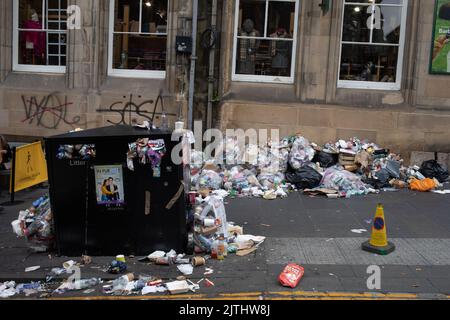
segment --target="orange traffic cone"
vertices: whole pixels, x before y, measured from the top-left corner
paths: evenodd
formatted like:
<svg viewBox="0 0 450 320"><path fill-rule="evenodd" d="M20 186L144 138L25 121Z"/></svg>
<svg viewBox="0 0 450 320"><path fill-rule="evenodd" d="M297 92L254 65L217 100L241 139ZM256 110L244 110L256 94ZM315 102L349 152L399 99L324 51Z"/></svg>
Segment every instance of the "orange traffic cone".
<svg viewBox="0 0 450 320"><path fill-rule="evenodd" d="M381 255L387 255L391 253L395 250L395 245L388 241L387 236L386 226L384 214L384 209L382 204L379 204L377 207L375 218L373 223L371 239L369 241L362 243L362 249L369 252L374 253Z"/></svg>

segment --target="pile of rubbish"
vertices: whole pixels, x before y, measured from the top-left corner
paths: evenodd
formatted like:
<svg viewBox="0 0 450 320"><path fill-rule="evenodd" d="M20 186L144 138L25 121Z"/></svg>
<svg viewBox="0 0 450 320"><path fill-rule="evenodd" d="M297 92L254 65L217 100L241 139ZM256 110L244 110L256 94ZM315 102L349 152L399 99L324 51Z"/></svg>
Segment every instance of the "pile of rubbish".
<svg viewBox="0 0 450 320"><path fill-rule="evenodd" d="M299 135L284 138L280 141L270 141L265 147L249 144L240 147L237 138L224 137L224 146L218 148L219 151L213 159L205 159L201 151L191 151L191 190L206 196L215 191L227 196L236 197L253 196L271 200L286 197L289 192L301 190L308 195L325 195L331 198L344 198L383 191L394 191L408 188L419 191L433 191L449 178L448 170L433 160L424 162L421 167L416 166L406 167L401 156L393 153L371 142L354 138L347 141L341 140L320 146Z"/></svg>
<svg viewBox="0 0 450 320"><path fill-rule="evenodd" d="M61 160L84 160L84 161L92 159L96 157L96 149L95 145L85 144L87 145L60 145L58 149L56 157Z"/></svg>
<svg viewBox="0 0 450 320"><path fill-rule="evenodd" d="M142 138L144 139L139 139L135 142L129 144L129 150L127 156L127 162L128 168L132 171L134 171L134 166L133 159L138 158L140 164L149 164L152 166L153 172L154 177L161 177L161 166L162 158L166 155L166 150L165 141L162 139L155 140L151 140L147 138Z"/></svg>
<svg viewBox="0 0 450 320"><path fill-rule="evenodd" d="M53 227L53 220L50 205L50 200L48 196L43 196L32 203L32 205L29 209L20 211L19 214L18 219L11 223L14 233L20 238L26 238L30 244L30 248L38 252L45 252L52 248L54 238Z"/></svg>
<svg viewBox="0 0 450 320"><path fill-rule="evenodd" d="M156 251L143 258L138 259L139 262L160 266L176 267L180 274L175 281L167 280L152 276L142 275L137 278L128 268L124 255L119 255L103 271L107 273L117 275L116 279L105 283L102 287L103 293L110 295L145 295L153 293L161 293L178 294L198 291L202 283L208 287L216 285L207 277L215 272L207 266L209 260L223 260L230 255L234 254L239 257L246 256L256 251L259 246L265 241L265 237L249 235L244 235L243 228L227 220L224 202L224 194L219 191L215 191L205 197L196 193L190 193L187 209L188 219L193 225L193 255L179 254L173 250L168 252ZM31 295L44 292L48 295L84 290L83 293L87 294L95 291L95 287L105 282L100 278L79 279L75 277L80 266L92 263L92 258L88 256L82 256L80 263L71 260L64 262L62 267L53 267L43 286L40 282L17 286L13 281L0 285L0 297L7 298L19 294ZM14 231L18 236L26 236L31 241L41 243L45 240L47 250L52 239L51 216L49 205L49 198L45 196L35 201L30 209L20 212L19 219L12 223ZM204 267L204 277L194 283L189 278L197 267ZM55 278L66 274L69 279L58 283ZM26 268L25 272L32 272L38 270L40 266ZM56 282L57 288L50 288Z"/></svg>
<svg viewBox="0 0 450 320"><path fill-rule="evenodd" d="M39 282L33 282L25 284L17 284L13 281L7 281L9 282L0 283L0 298L4 299L12 297L16 295L20 295L22 294L28 297L32 295L47 291L47 289Z"/></svg>
<svg viewBox="0 0 450 320"><path fill-rule="evenodd" d="M243 227L235 225L233 222L227 222L223 198L218 192L205 198L200 195L196 198L193 208L190 213L191 217L193 213L194 227L194 242L195 246L194 251L197 255L203 253L207 254L213 259L224 260L228 254L235 254L239 256L244 256L256 251L257 247L263 243L266 238L261 236L245 235Z"/></svg>

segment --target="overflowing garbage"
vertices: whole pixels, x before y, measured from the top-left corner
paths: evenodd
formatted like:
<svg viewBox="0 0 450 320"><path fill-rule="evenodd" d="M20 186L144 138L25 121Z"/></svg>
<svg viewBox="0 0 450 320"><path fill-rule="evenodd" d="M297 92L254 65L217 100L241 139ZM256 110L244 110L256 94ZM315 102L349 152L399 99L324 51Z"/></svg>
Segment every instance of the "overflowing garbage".
<svg viewBox="0 0 450 320"><path fill-rule="evenodd" d="M241 147L235 138L226 138L220 148L224 153L207 160L201 151L190 151L190 166L186 213L188 224L192 225L192 251L189 255L173 251L155 251L137 261L151 265L172 268L180 275L174 279L164 279L157 276L135 275L122 254L117 256L103 271L117 278L106 282L100 278L75 279L71 277L73 267L92 264L92 257L83 256L78 264L72 260L66 261L61 268L53 268L47 282L53 281L56 276L68 275L69 279L60 283L53 289L49 289L48 283L34 282L27 284L17 284L13 281L0 283L0 298L6 298L21 294L30 295L42 293L61 294L71 291L83 290L85 294L92 293L99 285L104 294L117 295L181 294L198 291L203 286L210 287L216 285L209 277L216 272L211 266L211 261L226 261L230 256L245 257L256 252L266 237L245 234L243 227L235 224L227 216L224 202L226 197L257 197L269 200L288 197L288 193L301 190L308 195L322 195L332 198L344 198L401 189L448 194L448 190L439 190L440 186L449 179L449 171L434 160L426 161L420 166L405 166L402 157L369 141L353 138L319 146L300 135L296 135L262 145L247 144ZM25 237L38 251L45 251L52 247L53 235L52 217L48 195L34 202L29 209L20 211L18 219L11 223L17 237ZM164 142L160 140L141 139L130 144L127 159L129 169L133 170L134 160L151 165L155 176L160 176L161 159L167 154ZM294 288L298 285L304 274L304 268L295 264L288 264L278 278L281 285ZM66 159L71 150L65 146L61 153ZM353 229L353 233L364 233L366 229ZM77 154L89 153L87 148L80 153L80 149ZM198 280L199 272L204 273Z"/></svg>
<svg viewBox="0 0 450 320"><path fill-rule="evenodd" d="M9 282L0 283L0 298L2 299L14 297L16 295L24 295L27 297L43 292L47 290L41 282L34 282L18 284L13 281L7 281Z"/></svg>
<svg viewBox="0 0 450 320"><path fill-rule="evenodd" d="M27 239L30 245L30 248L38 252L45 252L52 248L54 238L52 214L50 206L50 201L48 196L43 196L32 203L32 206L28 209L20 211L19 214L18 219L11 223L14 232L18 237Z"/></svg>
<svg viewBox="0 0 450 320"><path fill-rule="evenodd" d="M96 149L95 145L87 144L83 145L60 145L57 152L57 158L61 160L88 160L92 159L96 157Z"/></svg>
<svg viewBox="0 0 450 320"><path fill-rule="evenodd" d="M346 198L374 193L410 188L411 190L426 191L437 190L449 177L448 170L433 160L424 162L421 167L415 166L406 167L400 155L394 154L372 142L355 138L330 143L320 146L299 135L284 138L279 141L271 141L263 146L249 144L239 145L236 138L224 137L224 145L218 148L219 152L211 159L206 159L200 151L191 152L191 189L205 195L218 191L232 197L259 197L270 200L286 197L289 192L300 190L309 195L325 195L331 198Z"/></svg>

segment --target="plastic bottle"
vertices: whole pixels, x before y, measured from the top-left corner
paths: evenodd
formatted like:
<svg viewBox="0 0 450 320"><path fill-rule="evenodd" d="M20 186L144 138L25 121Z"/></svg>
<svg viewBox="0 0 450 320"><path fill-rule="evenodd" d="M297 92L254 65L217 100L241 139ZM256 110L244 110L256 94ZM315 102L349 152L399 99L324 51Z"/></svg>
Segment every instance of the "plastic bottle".
<svg viewBox="0 0 450 320"><path fill-rule="evenodd" d="M167 116L165 112L166 111L163 111L161 117L161 130L164 131L168 131L169 129L169 124Z"/></svg>
<svg viewBox="0 0 450 320"><path fill-rule="evenodd" d="M134 280L134 275L130 273L131 274L124 275L114 280L112 284L113 284L113 289L116 290L124 289L127 285L129 282Z"/></svg>
<svg viewBox="0 0 450 320"><path fill-rule="evenodd" d="M223 234L222 233L217 241L217 259L220 260L224 260L227 255L227 243Z"/></svg>
<svg viewBox="0 0 450 320"><path fill-rule="evenodd" d="M218 253L219 247L219 240L217 239L213 241L211 248L211 258L214 259L219 259Z"/></svg>
<svg viewBox="0 0 450 320"><path fill-rule="evenodd" d="M95 286L101 283L101 279L93 278L89 279L85 279L74 281L72 285L70 286L75 290L81 290L90 288Z"/></svg>
<svg viewBox="0 0 450 320"><path fill-rule="evenodd" d="M212 244L210 240L205 237L201 235L197 235L198 239L201 245L205 250L205 251L210 252L212 251Z"/></svg>

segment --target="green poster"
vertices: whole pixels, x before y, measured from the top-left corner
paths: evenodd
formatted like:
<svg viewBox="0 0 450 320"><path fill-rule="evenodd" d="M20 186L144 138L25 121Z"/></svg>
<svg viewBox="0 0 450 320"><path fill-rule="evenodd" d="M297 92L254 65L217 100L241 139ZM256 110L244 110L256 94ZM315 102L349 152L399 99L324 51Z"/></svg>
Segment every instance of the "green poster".
<svg viewBox="0 0 450 320"><path fill-rule="evenodd" d="M431 54L430 73L437 74L450 74L450 0L436 0L434 19L433 42L431 50Z"/></svg>

